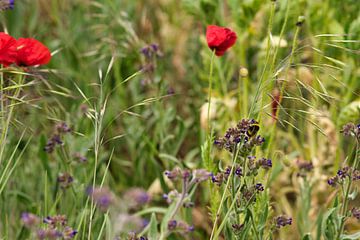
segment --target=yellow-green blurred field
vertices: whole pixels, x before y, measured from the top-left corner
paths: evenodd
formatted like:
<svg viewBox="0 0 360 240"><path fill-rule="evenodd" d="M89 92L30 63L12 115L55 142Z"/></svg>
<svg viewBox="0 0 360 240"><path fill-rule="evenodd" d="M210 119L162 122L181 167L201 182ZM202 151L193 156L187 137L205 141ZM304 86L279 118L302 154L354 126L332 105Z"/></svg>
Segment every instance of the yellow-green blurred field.
<svg viewBox="0 0 360 240"><path fill-rule="evenodd" d="M15 0L14 9L0 12L1 30L17 38L32 37L44 43L53 54L48 65L27 69L1 66L0 184L0 239L199 239L304 239L360 239L360 209L358 169L360 106L360 2L355 0L75 0ZM217 148L213 143L243 119L254 119L259 123L254 135L259 134L266 140L262 145L239 155ZM211 24L228 27L238 35L237 42L220 57L214 57L206 42L206 27ZM248 156L271 159L271 169L252 172ZM214 184L214 177L223 174L228 166L232 171L221 184ZM277 227L278 216L291 217L292 225ZM246 195L257 182L265 188L246 199ZM180 181L171 181L168 174L173 169L180 171ZM200 169L213 174L198 184ZM46 150L55 135L61 138L52 151ZM345 137L342 131L347 122L355 125ZM244 174L235 180L235 168L241 168ZM253 133L246 131L243 135L253 140ZM337 184L329 184L328 180L335 176ZM19 83L18 76L23 77L25 83ZM59 220L59 215L64 215L67 221Z"/></svg>

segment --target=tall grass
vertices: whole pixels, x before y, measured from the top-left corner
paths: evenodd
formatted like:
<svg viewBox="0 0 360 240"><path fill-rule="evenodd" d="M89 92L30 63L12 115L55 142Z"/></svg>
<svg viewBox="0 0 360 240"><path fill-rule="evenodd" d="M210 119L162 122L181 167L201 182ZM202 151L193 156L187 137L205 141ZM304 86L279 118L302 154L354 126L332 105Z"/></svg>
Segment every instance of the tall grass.
<svg viewBox="0 0 360 240"><path fill-rule="evenodd" d="M66 215L68 225L77 230L76 239L108 239L147 236L151 239L334 239L357 239L359 223L349 212L360 204L357 195L358 182L346 178L342 189L329 187L326 181L345 165L357 168L357 142L340 134L341 127L348 122L359 123L359 75L360 7L356 0L338 1L334 0L314 1L306 0L250 1L230 0L226 1L188 0L177 1L77 0L18 0L13 10L1 12L2 31L7 31L15 37L35 37L45 43L54 53L49 66L22 71L4 67L0 71L1 136L0 143L0 235L2 239L35 239L36 228L46 228L45 222L28 229L20 219L23 212L33 213L42 219L48 216ZM272 160L272 168L253 177L234 180L233 175L238 163L248 164L240 152L230 154L213 146L214 140L222 136L229 127L246 118L255 118L259 123L260 132L266 143L250 152L258 158L264 157ZM203 168L217 175L230 166L229 180L218 186L210 181L186 187L189 182L171 182L163 172L179 167L183 171ZM238 34L237 43L221 58L216 57L206 45L205 30L208 23L229 27ZM72 132L61 137L63 144L50 153L43 150L59 124L66 123ZM244 194L239 186L249 186L258 182L263 183L265 190L257 195L256 202L247 204L236 201ZM143 189L151 200L135 208L128 199L129 189ZM109 209L102 210L96 198L88 192L89 187L102 189L112 201ZM171 219L194 226L194 232L169 231L168 224ZM185 184L187 194L168 204L161 196L177 189L180 195ZM280 215L292 217L293 225L278 229L274 224L274 218ZM140 50L154 43L160 48L149 59ZM65 172L75 180L67 187L62 187L58 179ZM246 223L238 235L232 224ZM303 166L311 163L314 169L304 172ZM193 208L182 208L184 204L193 204ZM143 221L148 223L144 229Z"/></svg>

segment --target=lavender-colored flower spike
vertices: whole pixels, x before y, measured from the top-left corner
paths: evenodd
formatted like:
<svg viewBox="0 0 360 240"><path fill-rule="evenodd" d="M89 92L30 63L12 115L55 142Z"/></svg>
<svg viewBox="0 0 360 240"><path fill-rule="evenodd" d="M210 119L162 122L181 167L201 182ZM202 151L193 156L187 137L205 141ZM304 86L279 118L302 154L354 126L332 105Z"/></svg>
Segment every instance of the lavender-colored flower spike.
<svg viewBox="0 0 360 240"><path fill-rule="evenodd" d="M14 1L16 0L0 0L0 10L2 10L13 9L14 5Z"/></svg>

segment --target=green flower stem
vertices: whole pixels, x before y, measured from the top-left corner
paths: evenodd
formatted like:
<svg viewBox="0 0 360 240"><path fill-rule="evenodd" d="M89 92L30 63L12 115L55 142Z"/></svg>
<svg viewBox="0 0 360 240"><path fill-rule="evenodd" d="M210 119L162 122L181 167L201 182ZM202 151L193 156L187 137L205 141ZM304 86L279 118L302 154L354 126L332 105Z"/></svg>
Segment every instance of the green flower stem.
<svg viewBox="0 0 360 240"><path fill-rule="evenodd" d="M222 196L219 207L218 208L215 219L211 234L210 239L210 240L214 239L214 235L217 224L225 198L226 192L229 186L230 180L231 179L234 172L234 169L237 161L238 155L240 148L239 149L236 145L235 149L235 153L234 151L232 162L232 167L230 173L226 182L226 185L223 193Z"/></svg>
<svg viewBox="0 0 360 240"><path fill-rule="evenodd" d="M341 222L340 226L336 239L339 240L340 240L341 235L343 232L345 224L346 217L348 209L348 204L349 200L348 199L350 191L352 184L352 175L350 170L350 174L348 177L348 182L346 188L345 194L343 196L343 203L341 211ZM354 162L352 168L352 169L356 169L356 168L358 165L359 155L358 157L359 147L359 139L356 139L356 152Z"/></svg>
<svg viewBox="0 0 360 240"><path fill-rule="evenodd" d="M213 72L213 65L215 53L215 50L212 51L212 52L210 64L209 80L208 93L208 103L207 120L207 130L209 139L211 139L211 128L210 123L211 125L210 114L211 105L212 91L212 86L213 76L212 78Z"/></svg>
<svg viewBox="0 0 360 240"><path fill-rule="evenodd" d="M186 194L188 190L187 181L185 178L183 181L182 187L182 191L181 196L175 206L175 207L170 216L169 219L172 220L182 205L185 198ZM159 240L163 240L164 239L168 236L169 232L167 231L163 231L165 232L162 232L159 238ZM193 185L191 184L193 183L189 183L189 186Z"/></svg>

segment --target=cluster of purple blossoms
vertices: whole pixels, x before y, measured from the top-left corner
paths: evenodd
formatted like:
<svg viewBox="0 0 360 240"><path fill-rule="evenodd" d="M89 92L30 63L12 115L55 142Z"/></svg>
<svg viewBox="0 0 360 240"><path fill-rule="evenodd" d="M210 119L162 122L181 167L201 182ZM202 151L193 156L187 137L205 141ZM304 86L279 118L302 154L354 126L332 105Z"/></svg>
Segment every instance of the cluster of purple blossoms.
<svg viewBox="0 0 360 240"><path fill-rule="evenodd" d="M163 54L160 50L159 45L155 43L153 43L141 48L141 50L140 51L142 55L149 59L153 57L162 57L163 55Z"/></svg>
<svg viewBox="0 0 360 240"><path fill-rule="evenodd" d="M272 166L272 161L271 159L261 158L257 160L255 156L251 156L247 157L248 160L247 165L249 170L251 170L246 174L249 175L257 175L257 171L261 168L265 169L266 170L270 169ZM227 180L229 176L231 171L231 167L227 166L224 171L218 172L216 175L212 174L211 178L212 182L219 186L226 180ZM244 174L242 167L240 165L236 165L234 169L234 175L238 177L242 177Z"/></svg>
<svg viewBox="0 0 360 240"><path fill-rule="evenodd" d="M132 188L125 192L124 197L124 202L127 203L129 208L133 210L139 209L151 201L151 197L150 196L144 189L140 188Z"/></svg>
<svg viewBox="0 0 360 240"><path fill-rule="evenodd" d="M65 123L60 123L55 126L55 130L53 135L52 136L48 141L45 147L44 146L44 151L46 151L48 153L52 153L57 145L63 145L63 141L61 140L61 136L63 135L71 132L71 128Z"/></svg>
<svg viewBox="0 0 360 240"><path fill-rule="evenodd" d="M259 159L256 163L256 164L258 168L260 167L266 170L270 170L268 169L272 168L272 160L270 159L263 158Z"/></svg>
<svg viewBox="0 0 360 240"><path fill-rule="evenodd" d="M235 128L229 128L225 133L224 137L216 139L214 143L220 148L224 148L229 152L233 153L237 146L240 146L240 152L247 152L251 151L254 146L258 146L262 145L265 141L265 139L256 133L259 131L259 125L257 121L253 119L244 119L239 122Z"/></svg>
<svg viewBox="0 0 360 240"><path fill-rule="evenodd" d="M298 170L297 176L300 177L306 177L308 173L312 171L314 167L312 163L313 162L306 161L302 161L298 159L296 162L296 163Z"/></svg>
<svg viewBox="0 0 360 240"><path fill-rule="evenodd" d="M163 53L161 52L158 44L153 43L153 44L146 45L145 47L141 48L140 52L144 57L143 63L141 67L142 72L146 73L146 78L141 81L142 85L144 86L151 83L153 78L153 74L156 68L156 59L163 56Z"/></svg>
<svg viewBox="0 0 360 240"><path fill-rule="evenodd" d="M350 178L354 181L360 180L360 171L356 169L355 170L351 168L346 166L338 170L336 175L328 179L327 183L331 186L335 187L336 185L341 184L345 181L345 179L349 177Z"/></svg>
<svg viewBox="0 0 360 240"><path fill-rule="evenodd" d="M0 0L0 10L2 10L13 9L14 7L14 1L16 0Z"/></svg>
<svg viewBox="0 0 360 240"><path fill-rule="evenodd" d="M287 225L291 225L292 223L292 218L290 217L288 217L284 215L279 215L281 216L278 216L274 218L274 222L277 229L278 228L285 227Z"/></svg>
<svg viewBox="0 0 360 240"><path fill-rule="evenodd" d="M248 175L252 175L256 176L258 174L258 170L261 168L268 170L271 168L272 168L272 161L271 159L261 158L257 160L255 156L248 156L247 159L247 164L249 171L247 174Z"/></svg>
<svg viewBox="0 0 360 240"><path fill-rule="evenodd" d="M231 167L229 166L227 166L224 171L218 172L216 175L212 174L211 177L211 181L217 185L219 186L225 181L223 180L227 180L231 172ZM241 166L239 165L238 164L235 168L234 173L237 177L242 177L243 175L243 171Z"/></svg>
<svg viewBox="0 0 360 240"><path fill-rule="evenodd" d="M356 125L353 123L348 123L344 125L342 130L340 131L346 136L352 136L358 139L360 139L360 124Z"/></svg>
<svg viewBox="0 0 360 240"><path fill-rule="evenodd" d="M28 228L32 228L34 226L38 225L40 222L40 220L38 216L34 214L26 212L23 212L21 216L21 220L24 226Z"/></svg>
<svg viewBox="0 0 360 240"><path fill-rule="evenodd" d="M354 208L356 207L352 208L351 212L353 216L354 217L359 220L360 220L360 209L358 208Z"/></svg>
<svg viewBox="0 0 360 240"><path fill-rule="evenodd" d="M86 191L87 194L94 202L101 211L105 212L109 209L110 205L114 202L114 197L113 195L108 188L104 187L88 187Z"/></svg>
<svg viewBox="0 0 360 240"><path fill-rule="evenodd" d="M67 225L67 221L66 216L63 215L49 216L43 219L43 223L47 224L46 228L39 228L40 221L39 217L31 213L22 213L21 220L26 228L34 230L36 235L39 240L48 239L62 239L66 240L73 239L77 233L77 231Z"/></svg>

